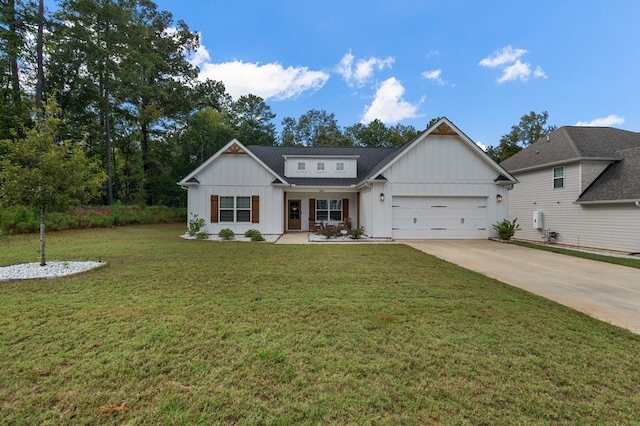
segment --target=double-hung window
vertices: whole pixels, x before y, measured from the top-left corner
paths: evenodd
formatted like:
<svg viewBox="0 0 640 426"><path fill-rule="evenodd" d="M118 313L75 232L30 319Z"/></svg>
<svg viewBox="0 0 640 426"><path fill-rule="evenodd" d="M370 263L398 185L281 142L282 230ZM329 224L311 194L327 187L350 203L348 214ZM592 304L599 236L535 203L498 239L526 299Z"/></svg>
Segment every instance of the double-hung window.
<svg viewBox="0 0 640 426"><path fill-rule="evenodd" d="M220 196L219 207L219 214L220 222L251 222L251 197L247 196Z"/></svg>
<svg viewBox="0 0 640 426"><path fill-rule="evenodd" d="M564 186L565 168L562 166L558 167L553 168L553 188L563 188Z"/></svg>
<svg viewBox="0 0 640 426"><path fill-rule="evenodd" d="M342 221L342 200L316 200L316 221Z"/></svg>

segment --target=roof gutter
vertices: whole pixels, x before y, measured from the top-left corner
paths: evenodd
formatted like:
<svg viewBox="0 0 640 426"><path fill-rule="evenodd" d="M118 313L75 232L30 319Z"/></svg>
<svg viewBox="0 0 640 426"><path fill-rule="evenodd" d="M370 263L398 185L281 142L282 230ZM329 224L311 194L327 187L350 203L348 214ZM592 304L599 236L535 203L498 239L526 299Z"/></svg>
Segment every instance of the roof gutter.
<svg viewBox="0 0 640 426"><path fill-rule="evenodd" d="M623 160L618 157L580 157L548 163L517 169L510 170L509 173L513 175L513 174L533 171L546 168L553 167L586 161L607 161L612 163Z"/></svg>
<svg viewBox="0 0 640 426"><path fill-rule="evenodd" d="M606 204L628 204L633 203L636 207L640 207L640 201L633 199L623 199L621 200L602 200L584 201L580 201L578 200L573 203L576 204L587 205Z"/></svg>
<svg viewBox="0 0 640 426"><path fill-rule="evenodd" d="M368 180L363 181L356 185L357 188L370 187L375 184L384 184L388 183L388 180L370 179Z"/></svg>

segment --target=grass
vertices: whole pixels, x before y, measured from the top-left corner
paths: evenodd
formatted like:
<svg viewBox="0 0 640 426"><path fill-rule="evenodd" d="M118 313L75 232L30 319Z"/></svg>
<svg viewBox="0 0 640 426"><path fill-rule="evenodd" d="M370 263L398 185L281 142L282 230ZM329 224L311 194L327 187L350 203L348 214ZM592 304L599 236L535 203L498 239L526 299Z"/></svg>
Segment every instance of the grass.
<svg viewBox="0 0 640 426"><path fill-rule="evenodd" d="M640 269L640 258L637 259L625 257L618 257L609 255L605 255L596 253L564 248L556 246L524 242L518 242L517 244L521 246L566 255L592 260L636 268Z"/></svg>
<svg viewBox="0 0 640 426"><path fill-rule="evenodd" d="M108 266L83 274L58 279L0 283L0 419L9 424L400 424L637 424L640 401L640 368L637 361L640 337L562 306L401 245L314 245L292 246L257 243L189 241L178 238L185 225L138 226L50 233L47 240L50 260L105 260ZM23 235L0 238L0 265L37 260L38 237Z"/></svg>

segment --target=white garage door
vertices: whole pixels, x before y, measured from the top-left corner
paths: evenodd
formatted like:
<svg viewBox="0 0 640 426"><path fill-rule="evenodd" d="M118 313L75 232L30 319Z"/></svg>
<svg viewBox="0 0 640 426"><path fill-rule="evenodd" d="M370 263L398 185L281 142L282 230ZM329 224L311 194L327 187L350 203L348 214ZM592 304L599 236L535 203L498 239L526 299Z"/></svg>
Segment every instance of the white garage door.
<svg viewBox="0 0 640 426"><path fill-rule="evenodd" d="M393 197L392 204L393 209L392 234L394 239L488 239L487 207L487 197Z"/></svg>

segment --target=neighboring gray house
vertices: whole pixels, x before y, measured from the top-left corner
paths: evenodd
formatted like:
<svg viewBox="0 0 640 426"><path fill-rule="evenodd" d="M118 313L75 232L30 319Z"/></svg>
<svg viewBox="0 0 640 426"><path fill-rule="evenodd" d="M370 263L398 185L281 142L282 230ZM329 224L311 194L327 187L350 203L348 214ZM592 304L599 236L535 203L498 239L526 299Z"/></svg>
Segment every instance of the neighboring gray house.
<svg viewBox="0 0 640 426"><path fill-rule="evenodd" d="M238 234L253 228L267 234L314 230L318 222L339 223L349 219L354 227L363 227L368 236L402 239L483 239L496 235L491 225L506 218L508 190L516 180L447 119L443 118L400 148L368 148L252 146L233 140L178 183L187 191L189 218L193 213L206 220L205 232L214 234L227 227Z"/></svg>
<svg viewBox="0 0 640 426"><path fill-rule="evenodd" d="M632 253L640 252L640 133L632 132L613 128L565 126L529 146L500 164L521 182L511 191L508 202L510 219L518 218L521 228L516 234L516 238L537 241L546 240L549 231L557 233L555 242L578 247L606 249Z"/></svg>

